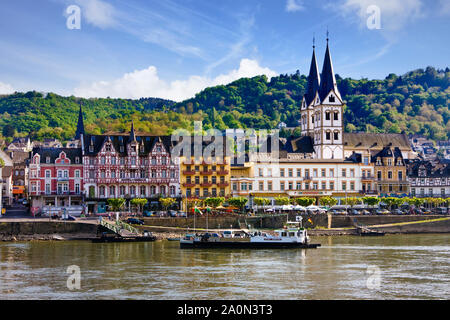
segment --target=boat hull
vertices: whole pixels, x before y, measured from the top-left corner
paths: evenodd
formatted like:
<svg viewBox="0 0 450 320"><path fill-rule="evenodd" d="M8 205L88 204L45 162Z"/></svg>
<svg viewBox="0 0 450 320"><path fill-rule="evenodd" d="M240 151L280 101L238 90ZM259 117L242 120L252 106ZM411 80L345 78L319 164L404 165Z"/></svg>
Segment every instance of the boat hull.
<svg viewBox="0 0 450 320"><path fill-rule="evenodd" d="M282 249L293 248L310 249L314 249L321 246L320 244L309 244L290 242L273 242L269 243L261 242L246 242L238 241L234 242L230 241L222 242L218 241L214 242L205 242L199 241L189 242L185 242L181 241L180 244L180 248L224 248L251 249Z"/></svg>

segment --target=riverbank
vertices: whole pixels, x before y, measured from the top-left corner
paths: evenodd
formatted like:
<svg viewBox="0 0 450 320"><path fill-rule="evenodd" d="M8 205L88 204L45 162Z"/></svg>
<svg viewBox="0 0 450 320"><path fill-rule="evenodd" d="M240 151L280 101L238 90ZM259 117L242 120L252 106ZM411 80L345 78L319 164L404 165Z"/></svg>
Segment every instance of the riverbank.
<svg viewBox="0 0 450 320"><path fill-rule="evenodd" d="M331 217L329 225L337 224L341 227L324 227L324 225L304 224L311 236L336 236L359 235L355 223L367 226L371 229L389 234L409 234L432 233L450 233L450 216L408 216L404 217L392 216L364 216L362 217ZM81 240L90 240L97 237L98 221L94 220L68 221L52 221L44 219L38 220L26 219L8 221L0 220L0 241L58 241ZM146 225L136 227L142 231L146 230L151 232L160 240L165 240L171 238L180 238L187 232L222 232L226 228L205 228L200 225L195 230L187 226L185 220L182 227L178 226L183 218L175 218L171 219L175 226L168 226L171 218L167 218L163 221L163 225L148 225L152 223L156 223L160 220L145 219ZM280 227L273 225L276 223L268 223L270 227L256 229L270 233ZM240 223L231 227L235 229L245 228L246 224ZM316 217L316 221L323 221L324 217ZM277 225L281 217L274 217Z"/></svg>

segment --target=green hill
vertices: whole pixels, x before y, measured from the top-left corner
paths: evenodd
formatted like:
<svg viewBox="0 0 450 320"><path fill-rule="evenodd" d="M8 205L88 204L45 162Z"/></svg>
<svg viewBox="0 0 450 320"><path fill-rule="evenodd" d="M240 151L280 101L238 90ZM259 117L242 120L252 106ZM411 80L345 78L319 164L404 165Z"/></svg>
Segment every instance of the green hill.
<svg viewBox="0 0 450 320"><path fill-rule="evenodd" d="M137 130L154 134L166 134L178 128L191 129L194 120L203 120L204 128L275 128L279 122L284 122L290 127L296 127L299 116L299 108L306 84L306 77L298 72L294 74L277 76L268 81L266 77L243 78L226 85L208 88L197 94L194 98L178 103L162 99L150 98L136 100L124 99L84 99L72 97L63 97L50 93L45 95L37 92L19 93L0 97L0 131L5 139L30 134L35 140L53 136L64 141L73 137L75 130L79 103L82 103L85 116L86 130L91 133L99 134L111 131L128 132L132 118ZM336 76L341 95L347 103L345 114L346 132L358 131L398 133L402 132L421 134L435 140L445 140L450 138L450 113L449 109L450 93L450 70L437 70L430 67L409 72L401 76L391 74L383 80L353 79Z"/></svg>

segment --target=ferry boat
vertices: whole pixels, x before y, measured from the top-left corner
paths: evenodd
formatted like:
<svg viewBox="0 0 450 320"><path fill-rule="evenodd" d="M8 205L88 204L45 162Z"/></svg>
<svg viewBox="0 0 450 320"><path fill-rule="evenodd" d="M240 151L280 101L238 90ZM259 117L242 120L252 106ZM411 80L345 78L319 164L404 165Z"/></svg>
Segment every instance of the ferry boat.
<svg viewBox="0 0 450 320"><path fill-rule="evenodd" d="M222 234L208 232L200 235L194 234L187 234L184 238L180 239L180 248L261 248L265 249L276 248L316 248L320 246L320 244L312 244L306 230L299 225L300 222L296 221L297 222L288 222L283 229L275 230L275 235L259 232L249 232L239 231L239 237L232 231L226 231Z"/></svg>

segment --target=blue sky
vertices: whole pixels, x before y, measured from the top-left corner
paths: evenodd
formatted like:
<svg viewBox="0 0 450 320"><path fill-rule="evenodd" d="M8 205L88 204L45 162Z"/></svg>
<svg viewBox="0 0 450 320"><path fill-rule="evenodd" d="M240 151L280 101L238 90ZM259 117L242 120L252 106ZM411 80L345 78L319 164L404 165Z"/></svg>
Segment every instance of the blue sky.
<svg viewBox="0 0 450 320"><path fill-rule="evenodd" d="M153 96L178 100L188 98L207 86L228 83L240 77L261 74L272 76L281 73L308 72L311 57L312 39L315 34L318 62L321 69L326 41L326 32L328 27L335 72L344 77L382 79L392 72L399 74L430 65L440 68L449 67L450 0L320 0L316 1L298 0L146 0L3 0L0 5L0 94L29 90L50 91L65 95L92 97L104 96L134 98ZM81 29L68 29L66 23L70 17L65 11L71 4L80 7ZM371 4L379 8L380 29L369 29L366 22L374 13L366 10Z"/></svg>

